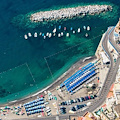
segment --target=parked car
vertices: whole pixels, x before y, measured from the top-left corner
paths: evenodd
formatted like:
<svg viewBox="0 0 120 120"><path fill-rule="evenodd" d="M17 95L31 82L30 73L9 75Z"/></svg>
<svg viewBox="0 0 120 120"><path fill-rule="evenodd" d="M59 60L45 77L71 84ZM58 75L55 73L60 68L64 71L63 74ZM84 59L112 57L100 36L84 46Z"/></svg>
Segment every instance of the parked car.
<svg viewBox="0 0 120 120"><path fill-rule="evenodd" d="M77 97L77 101L80 102L80 99L78 98Z"/></svg>
<svg viewBox="0 0 120 120"><path fill-rule="evenodd" d="M71 109L72 111L76 111L75 107L72 107Z"/></svg>

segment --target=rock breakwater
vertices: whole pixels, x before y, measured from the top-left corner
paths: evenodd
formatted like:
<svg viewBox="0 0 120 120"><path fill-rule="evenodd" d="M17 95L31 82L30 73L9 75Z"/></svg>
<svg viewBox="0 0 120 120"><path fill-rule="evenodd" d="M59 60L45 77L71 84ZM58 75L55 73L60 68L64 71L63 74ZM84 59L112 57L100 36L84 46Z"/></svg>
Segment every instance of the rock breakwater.
<svg viewBox="0 0 120 120"><path fill-rule="evenodd" d="M78 17L76 16L91 15L98 14L104 12L106 12L112 10L112 7L109 5L90 5L86 6L82 6L71 8L66 8L57 10L43 11L38 12L33 14L30 16L30 20L34 22L38 22L49 21L68 18Z"/></svg>

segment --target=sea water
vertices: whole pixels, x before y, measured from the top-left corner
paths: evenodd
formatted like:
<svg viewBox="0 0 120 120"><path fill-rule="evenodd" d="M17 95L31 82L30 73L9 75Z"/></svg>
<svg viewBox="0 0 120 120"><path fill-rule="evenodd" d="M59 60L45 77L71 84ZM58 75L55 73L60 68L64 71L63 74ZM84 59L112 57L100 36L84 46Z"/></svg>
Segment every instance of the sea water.
<svg viewBox="0 0 120 120"><path fill-rule="evenodd" d="M19 99L36 92L44 88L49 85L53 82L62 74L73 64L77 61L83 58L94 55L102 35L107 29L108 26L112 26L116 24L120 15L119 10L119 1L109 0L100 0L95 3L100 4L104 3L108 4L113 5L113 11L111 12L104 13L100 15L90 16L86 16L83 18L76 18L68 20L57 21L41 24L32 24L25 18L26 14L30 15L31 11L33 14L35 11L56 9L81 5L95 4L94 0L84 0L84 4L82 0L71 0L67 1L63 0L58 1L58 0L15 0L16 1L10 0L1 0L0 7L0 67L0 104L4 103L9 102L13 100ZM60 24L62 27L67 27L67 30L70 34L70 38L62 37L63 38L54 37L44 40L40 37L35 38L33 37L27 40L24 39L24 35L31 31L32 35L36 32L51 32L56 27L57 29ZM89 35L88 39L85 36L86 31L84 31L83 26L91 26L91 31L87 32ZM81 30L81 33L72 34L69 27L73 27L74 30L77 30L80 26Z"/></svg>

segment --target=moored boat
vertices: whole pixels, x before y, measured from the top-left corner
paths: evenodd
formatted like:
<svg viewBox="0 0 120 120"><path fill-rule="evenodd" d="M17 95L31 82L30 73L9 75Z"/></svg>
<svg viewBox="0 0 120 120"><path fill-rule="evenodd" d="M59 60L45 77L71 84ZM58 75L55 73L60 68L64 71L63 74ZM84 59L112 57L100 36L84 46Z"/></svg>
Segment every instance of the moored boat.
<svg viewBox="0 0 120 120"><path fill-rule="evenodd" d="M73 31L73 34L75 34L75 31Z"/></svg>
<svg viewBox="0 0 120 120"><path fill-rule="evenodd" d="M54 34L56 32L56 28L54 28L53 31Z"/></svg>
<svg viewBox="0 0 120 120"><path fill-rule="evenodd" d="M80 33L80 29L79 27L77 32Z"/></svg>
<svg viewBox="0 0 120 120"><path fill-rule="evenodd" d="M27 36L32 37L32 34L30 33L27 34L29 35Z"/></svg>
<svg viewBox="0 0 120 120"><path fill-rule="evenodd" d="M86 32L85 37L88 37L88 33L87 34Z"/></svg>
<svg viewBox="0 0 120 120"><path fill-rule="evenodd" d="M69 37L69 33L68 34L67 32L66 37Z"/></svg>
<svg viewBox="0 0 120 120"><path fill-rule="evenodd" d="M24 37L27 41L28 37L25 33Z"/></svg>
<svg viewBox="0 0 120 120"><path fill-rule="evenodd" d="M61 34L59 32L58 37L61 37Z"/></svg>
<svg viewBox="0 0 120 120"><path fill-rule="evenodd" d="M86 26L83 26L83 29L86 30Z"/></svg>
<svg viewBox="0 0 120 120"><path fill-rule="evenodd" d="M35 32L34 35L34 37L37 37L37 32Z"/></svg>
<svg viewBox="0 0 120 120"><path fill-rule="evenodd" d="M89 31L90 30L90 26L87 26L87 30Z"/></svg>

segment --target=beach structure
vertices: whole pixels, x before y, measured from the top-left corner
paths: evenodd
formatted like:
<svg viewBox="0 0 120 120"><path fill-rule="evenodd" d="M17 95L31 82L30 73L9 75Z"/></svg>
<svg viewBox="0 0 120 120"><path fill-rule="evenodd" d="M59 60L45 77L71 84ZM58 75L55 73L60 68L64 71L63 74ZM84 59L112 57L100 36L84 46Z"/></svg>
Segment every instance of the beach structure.
<svg viewBox="0 0 120 120"><path fill-rule="evenodd" d="M33 14L31 14L30 19L31 21L36 22L50 21L55 20L61 19L72 18L76 16L83 16L88 14L89 15L93 15L97 13L100 14L98 13L105 12L113 9L112 8L110 5L89 5L87 6L81 6L70 8L65 8L57 10L43 11L38 12Z"/></svg>
<svg viewBox="0 0 120 120"><path fill-rule="evenodd" d="M31 115L32 114L43 112L44 107L45 109L44 102L44 98L39 98L37 99L32 101L24 104L24 105L27 115Z"/></svg>
<svg viewBox="0 0 120 120"><path fill-rule="evenodd" d="M63 82L60 86L61 87L65 86L68 92L70 92L72 95L75 91L76 93L76 90L80 89L82 84L87 81L89 80L91 80L89 79L94 80L90 78L92 78L96 73L95 71L96 69L96 65L95 67L94 63L90 63L88 64L82 68L74 74L69 78Z"/></svg>
<svg viewBox="0 0 120 120"><path fill-rule="evenodd" d="M28 37L25 33L24 37L27 41Z"/></svg>
<svg viewBox="0 0 120 120"><path fill-rule="evenodd" d="M119 20L116 26L115 25L114 34L114 40L116 41L120 41L120 17Z"/></svg>

